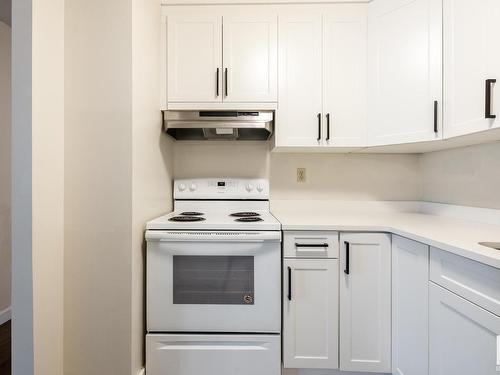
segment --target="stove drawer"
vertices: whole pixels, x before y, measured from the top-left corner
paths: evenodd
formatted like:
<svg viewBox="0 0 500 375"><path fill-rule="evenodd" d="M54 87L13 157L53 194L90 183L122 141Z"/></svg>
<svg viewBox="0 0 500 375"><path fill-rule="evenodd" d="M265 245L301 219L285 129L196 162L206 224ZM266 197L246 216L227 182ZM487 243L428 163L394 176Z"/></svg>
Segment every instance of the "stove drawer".
<svg viewBox="0 0 500 375"><path fill-rule="evenodd" d="M339 258L339 238L338 232L328 231L285 231L284 234L283 240L284 258Z"/></svg>
<svg viewBox="0 0 500 375"><path fill-rule="evenodd" d="M281 367L280 335L189 335L163 334L149 334L146 338L146 371L148 375L163 375L167 374L180 375L199 375L203 374L232 375L280 375Z"/></svg>

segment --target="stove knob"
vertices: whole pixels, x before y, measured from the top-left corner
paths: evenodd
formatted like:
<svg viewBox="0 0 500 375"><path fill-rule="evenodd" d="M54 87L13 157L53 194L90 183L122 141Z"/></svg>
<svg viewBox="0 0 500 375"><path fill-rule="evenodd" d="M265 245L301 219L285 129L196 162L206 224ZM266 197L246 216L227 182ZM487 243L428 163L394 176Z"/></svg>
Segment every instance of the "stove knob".
<svg viewBox="0 0 500 375"><path fill-rule="evenodd" d="M246 188L247 192L251 192L253 189L254 188L253 185L249 183L249 184L246 185Z"/></svg>
<svg viewBox="0 0 500 375"><path fill-rule="evenodd" d="M259 183L257 186L257 189L260 194L264 189L263 185Z"/></svg>
<svg viewBox="0 0 500 375"><path fill-rule="evenodd" d="M193 183L191 185L190 183L189 190L191 191L195 191L197 189L197 185Z"/></svg>
<svg viewBox="0 0 500 375"><path fill-rule="evenodd" d="M182 192L183 191L186 189L186 185L183 183L181 183L180 185L179 183L178 190Z"/></svg>

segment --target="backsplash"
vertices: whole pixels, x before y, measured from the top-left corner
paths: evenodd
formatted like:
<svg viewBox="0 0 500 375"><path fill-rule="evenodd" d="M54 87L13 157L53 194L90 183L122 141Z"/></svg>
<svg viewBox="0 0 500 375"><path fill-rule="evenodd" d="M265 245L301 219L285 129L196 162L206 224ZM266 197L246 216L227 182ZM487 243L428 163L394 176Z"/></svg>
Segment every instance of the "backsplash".
<svg viewBox="0 0 500 375"><path fill-rule="evenodd" d="M398 154L301 154L271 153L268 144L195 142L185 143L176 142L174 154L174 178L207 177L258 177L271 179L271 200L292 199L370 200L419 200L421 196L418 155ZM297 168L306 168L306 183L297 183Z"/></svg>
<svg viewBox="0 0 500 375"><path fill-rule="evenodd" d="M420 156L422 180L422 199L427 201L469 206L492 208L500 209L500 197L498 190L500 183L500 142L490 144L466 147L424 154Z"/></svg>

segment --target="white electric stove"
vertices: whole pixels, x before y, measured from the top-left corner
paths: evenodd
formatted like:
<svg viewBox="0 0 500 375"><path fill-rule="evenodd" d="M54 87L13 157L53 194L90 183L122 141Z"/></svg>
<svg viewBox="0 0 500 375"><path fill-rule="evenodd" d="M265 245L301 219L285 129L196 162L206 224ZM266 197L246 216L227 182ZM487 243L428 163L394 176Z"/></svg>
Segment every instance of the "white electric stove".
<svg viewBox="0 0 500 375"><path fill-rule="evenodd" d="M153 220L147 224L147 353L146 367L148 375L159 375L167 372L173 375L254 375L279 375L281 366L280 332L281 324L281 239L280 224L269 211L269 183L262 179L222 179L175 180L174 185L174 212Z"/></svg>

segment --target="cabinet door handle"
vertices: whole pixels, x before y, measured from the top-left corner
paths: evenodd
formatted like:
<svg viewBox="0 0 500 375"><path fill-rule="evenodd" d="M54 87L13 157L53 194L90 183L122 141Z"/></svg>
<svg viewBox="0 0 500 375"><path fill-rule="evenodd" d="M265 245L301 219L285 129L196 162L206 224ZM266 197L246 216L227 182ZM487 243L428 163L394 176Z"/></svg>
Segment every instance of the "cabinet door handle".
<svg viewBox="0 0 500 375"><path fill-rule="evenodd" d="M216 73L216 95L218 98L220 94L219 89L219 84L220 78L219 76L220 72L220 68L217 68Z"/></svg>
<svg viewBox="0 0 500 375"><path fill-rule="evenodd" d="M496 79L488 79L486 80L485 89L485 118L490 119L495 119L496 115L491 113L491 103L492 85L496 83Z"/></svg>
<svg viewBox="0 0 500 375"><path fill-rule="evenodd" d="M350 254L350 243L346 241L344 242L345 246L345 256L346 264L344 272L347 275L351 274L350 273L350 258L349 260Z"/></svg>
<svg viewBox="0 0 500 375"><path fill-rule="evenodd" d="M438 101L434 101L434 108L433 119L434 129L434 133L438 133Z"/></svg>
<svg viewBox="0 0 500 375"><path fill-rule="evenodd" d="M318 119L318 136L317 141L320 141L321 139L321 113L318 113L317 117Z"/></svg>
<svg viewBox="0 0 500 375"><path fill-rule="evenodd" d="M288 271L288 292L287 297L290 302L292 298L292 284L291 286L292 280L292 272L291 267L287 267Z"/></svg>
<svg viewBox="0 0 500 375"><path fill-rule="evenodd" d="M498 335L497 338L497 353L496 368L496 372L500 372L500 335Z"/></svg>
<svg viewBox="0 0 500 375"><path fill-rule="evenodd" d="M228 94L228 68L225 68L225 80L224 78L225 95L227 98Z"/></svg>
<svg viewBox="0 0 500 375"><path fill-rule="evenodd" d="M328 113L326 114L327 128L327 135L326 140L329 141L330 139L330 114Z"/></svg>

